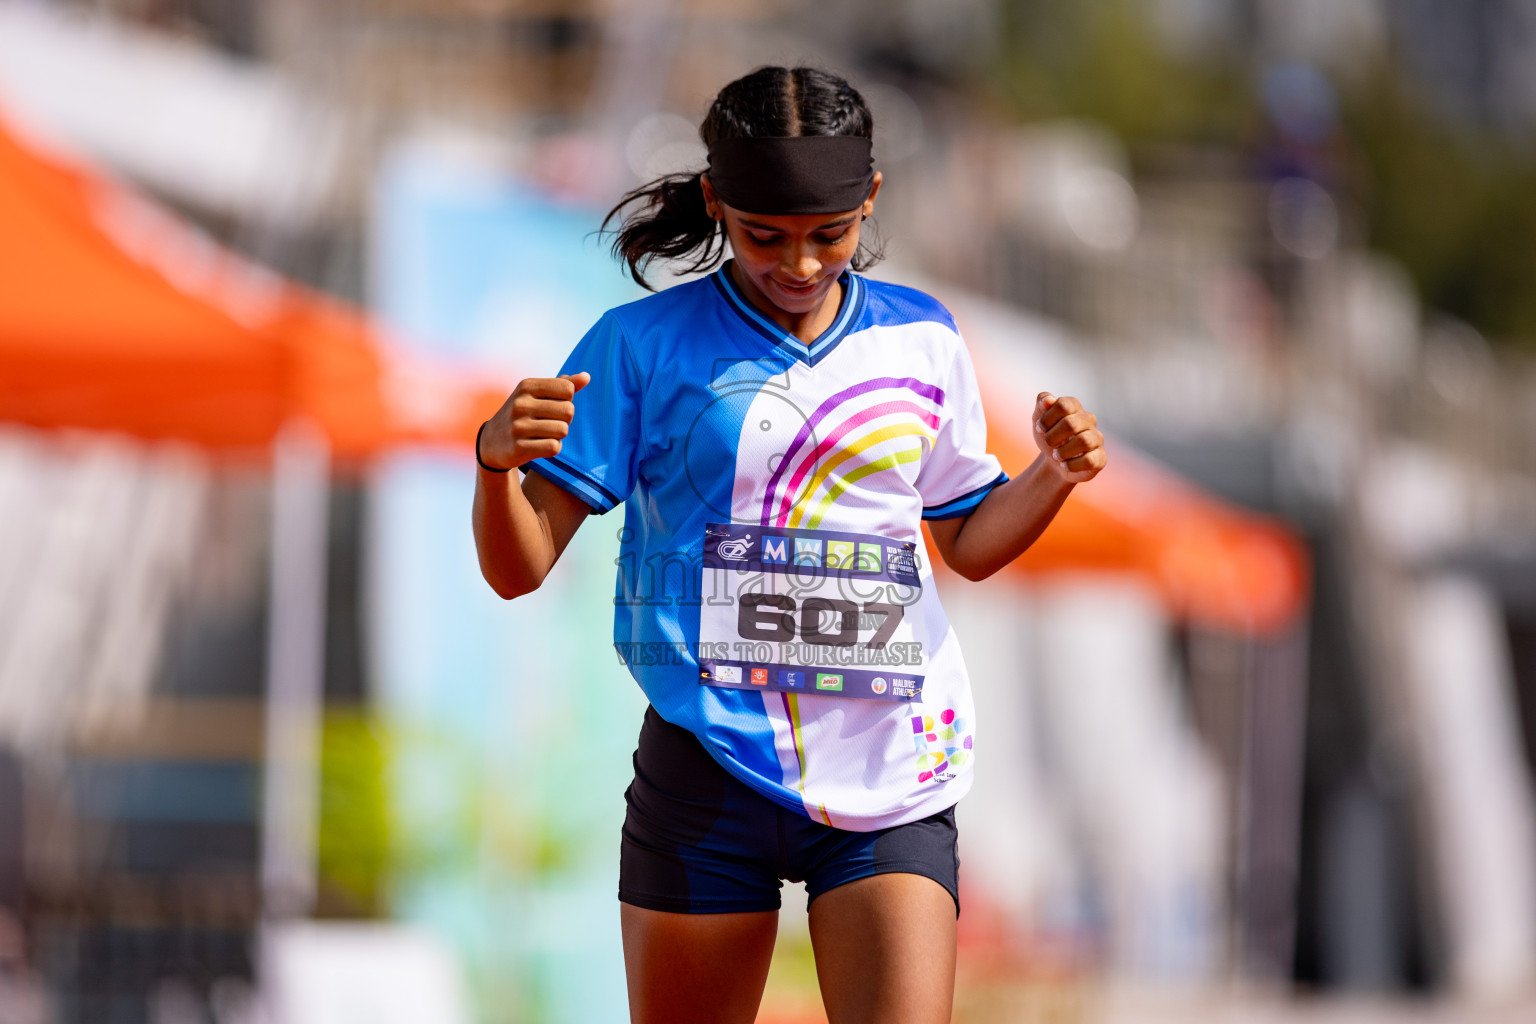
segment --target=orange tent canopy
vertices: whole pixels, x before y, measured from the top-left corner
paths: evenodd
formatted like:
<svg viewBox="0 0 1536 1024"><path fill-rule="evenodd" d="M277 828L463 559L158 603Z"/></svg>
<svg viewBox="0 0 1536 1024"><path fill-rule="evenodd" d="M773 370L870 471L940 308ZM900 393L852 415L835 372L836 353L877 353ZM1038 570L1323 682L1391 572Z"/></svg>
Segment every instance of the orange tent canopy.
<svg viewBox="0 0 1536 1024"><path fill-rule="evenodd" d="M1251 634L1271 634L1294 624L1310 599L1310 559L1300 539L1283 523L1238 509L1207 494L1110 439L1106 445L1111 464L1089 484L1076 487L1046 532L1005 572L1024 577L1099 571L1135 575L1153 586L1175 617L1219 629ZM1022 436L1018 418L988 413L989 448L1007 466L1021 472L1039 454L1031 436ZM1010 398L996 389L989 390L983 380L984 406L999 411Z"/></svg>
<svg viewBox="0 0 1536 1024"><path fill-rule="evenodd" d="M339 458L366 457L400 441L470 443L477 425L494 411L507 391L475 384L470 376L410 361L402 350L382 342L373 326L357 311L272 276L216 246L126 188L24 144L0 127L0 418L34 425L122 431L146 438L180 438L218 449L266 446L286 420L299 415L319 424Z"/></svg>

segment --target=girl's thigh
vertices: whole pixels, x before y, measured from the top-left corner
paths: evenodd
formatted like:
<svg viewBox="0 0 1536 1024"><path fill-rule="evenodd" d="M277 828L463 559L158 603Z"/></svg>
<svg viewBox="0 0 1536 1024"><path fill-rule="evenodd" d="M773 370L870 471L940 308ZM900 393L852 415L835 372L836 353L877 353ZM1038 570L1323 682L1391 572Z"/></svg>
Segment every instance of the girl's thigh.
<svg viewBox="0 0 1536 1024"><path fill-rule="evenodd" d="M830 1024L950 1024L953 999L956 943L956 907L953 897L941 884L924 876L906 873L888 873L869 876L825 892L811 903L809 922L820 985Z"/></svg>
<svg viewBox="0 0 1536 1024"><path fill-rule="evenodd" d="M621 922L631 1019L636 1024L752 1024L763 994L777 930L778 911L712 914L668 913L621 903Z"/></svg>

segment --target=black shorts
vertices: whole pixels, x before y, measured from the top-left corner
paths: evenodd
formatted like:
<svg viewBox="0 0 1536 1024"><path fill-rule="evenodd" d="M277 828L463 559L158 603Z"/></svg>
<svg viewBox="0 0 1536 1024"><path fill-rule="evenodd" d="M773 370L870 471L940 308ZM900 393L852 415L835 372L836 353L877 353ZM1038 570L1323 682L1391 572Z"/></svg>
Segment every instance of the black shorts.
<svg viewBox="0 0 1536 1024"><path fill-rule="evenodd" d="M635 779L626 791L627 814L622 832L619 900L643 908L678 913L725 913L779 909L782 880L806 883L809 900L835 887L879 873L913 873L933 879L950 892L959 913L957 835L953 808L918 821L870 832L849 831L825 825L775 803L733 777L714 760L691 731L665 721L648 706L634 757Z"/></svg>

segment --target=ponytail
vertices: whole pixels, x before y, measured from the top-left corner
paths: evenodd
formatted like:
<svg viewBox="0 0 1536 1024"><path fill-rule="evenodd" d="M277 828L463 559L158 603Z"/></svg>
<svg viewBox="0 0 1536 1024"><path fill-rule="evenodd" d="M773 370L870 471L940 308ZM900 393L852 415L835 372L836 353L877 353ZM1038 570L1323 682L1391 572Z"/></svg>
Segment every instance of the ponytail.
<svg viewBox="0 0 1536 1024"><path fill-rule="evenodd" d="M679 268L682 273L703 271L717 265L724 257L725 240L719 224L708 213L700 180L701 172L664 176L628 192L605 217L602 227L606 230L626 207L639 203L639 208L624 219L612 246L614 256L626 263L634 280L648 290L654 291L643 274L655 258L681 259L697 253L693 260Z"/></svg>

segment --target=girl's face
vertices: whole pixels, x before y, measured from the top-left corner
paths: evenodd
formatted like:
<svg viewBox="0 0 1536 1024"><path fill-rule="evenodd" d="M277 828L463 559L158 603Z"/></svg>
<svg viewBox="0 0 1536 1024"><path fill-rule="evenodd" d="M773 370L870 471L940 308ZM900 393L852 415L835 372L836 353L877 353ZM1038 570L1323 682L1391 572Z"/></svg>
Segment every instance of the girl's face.
<svg viewBox="0 0 1536 1024"><path fill-rule="evenodd" d="M743 282L784 313L800 316L817 311L858 250L862 220L871 214L882 176L875 171L871 192L861 207L843 213L823 214L769 215L743 213L718 201L706 174L702 180L708 212L722 222Z"/></svg>

